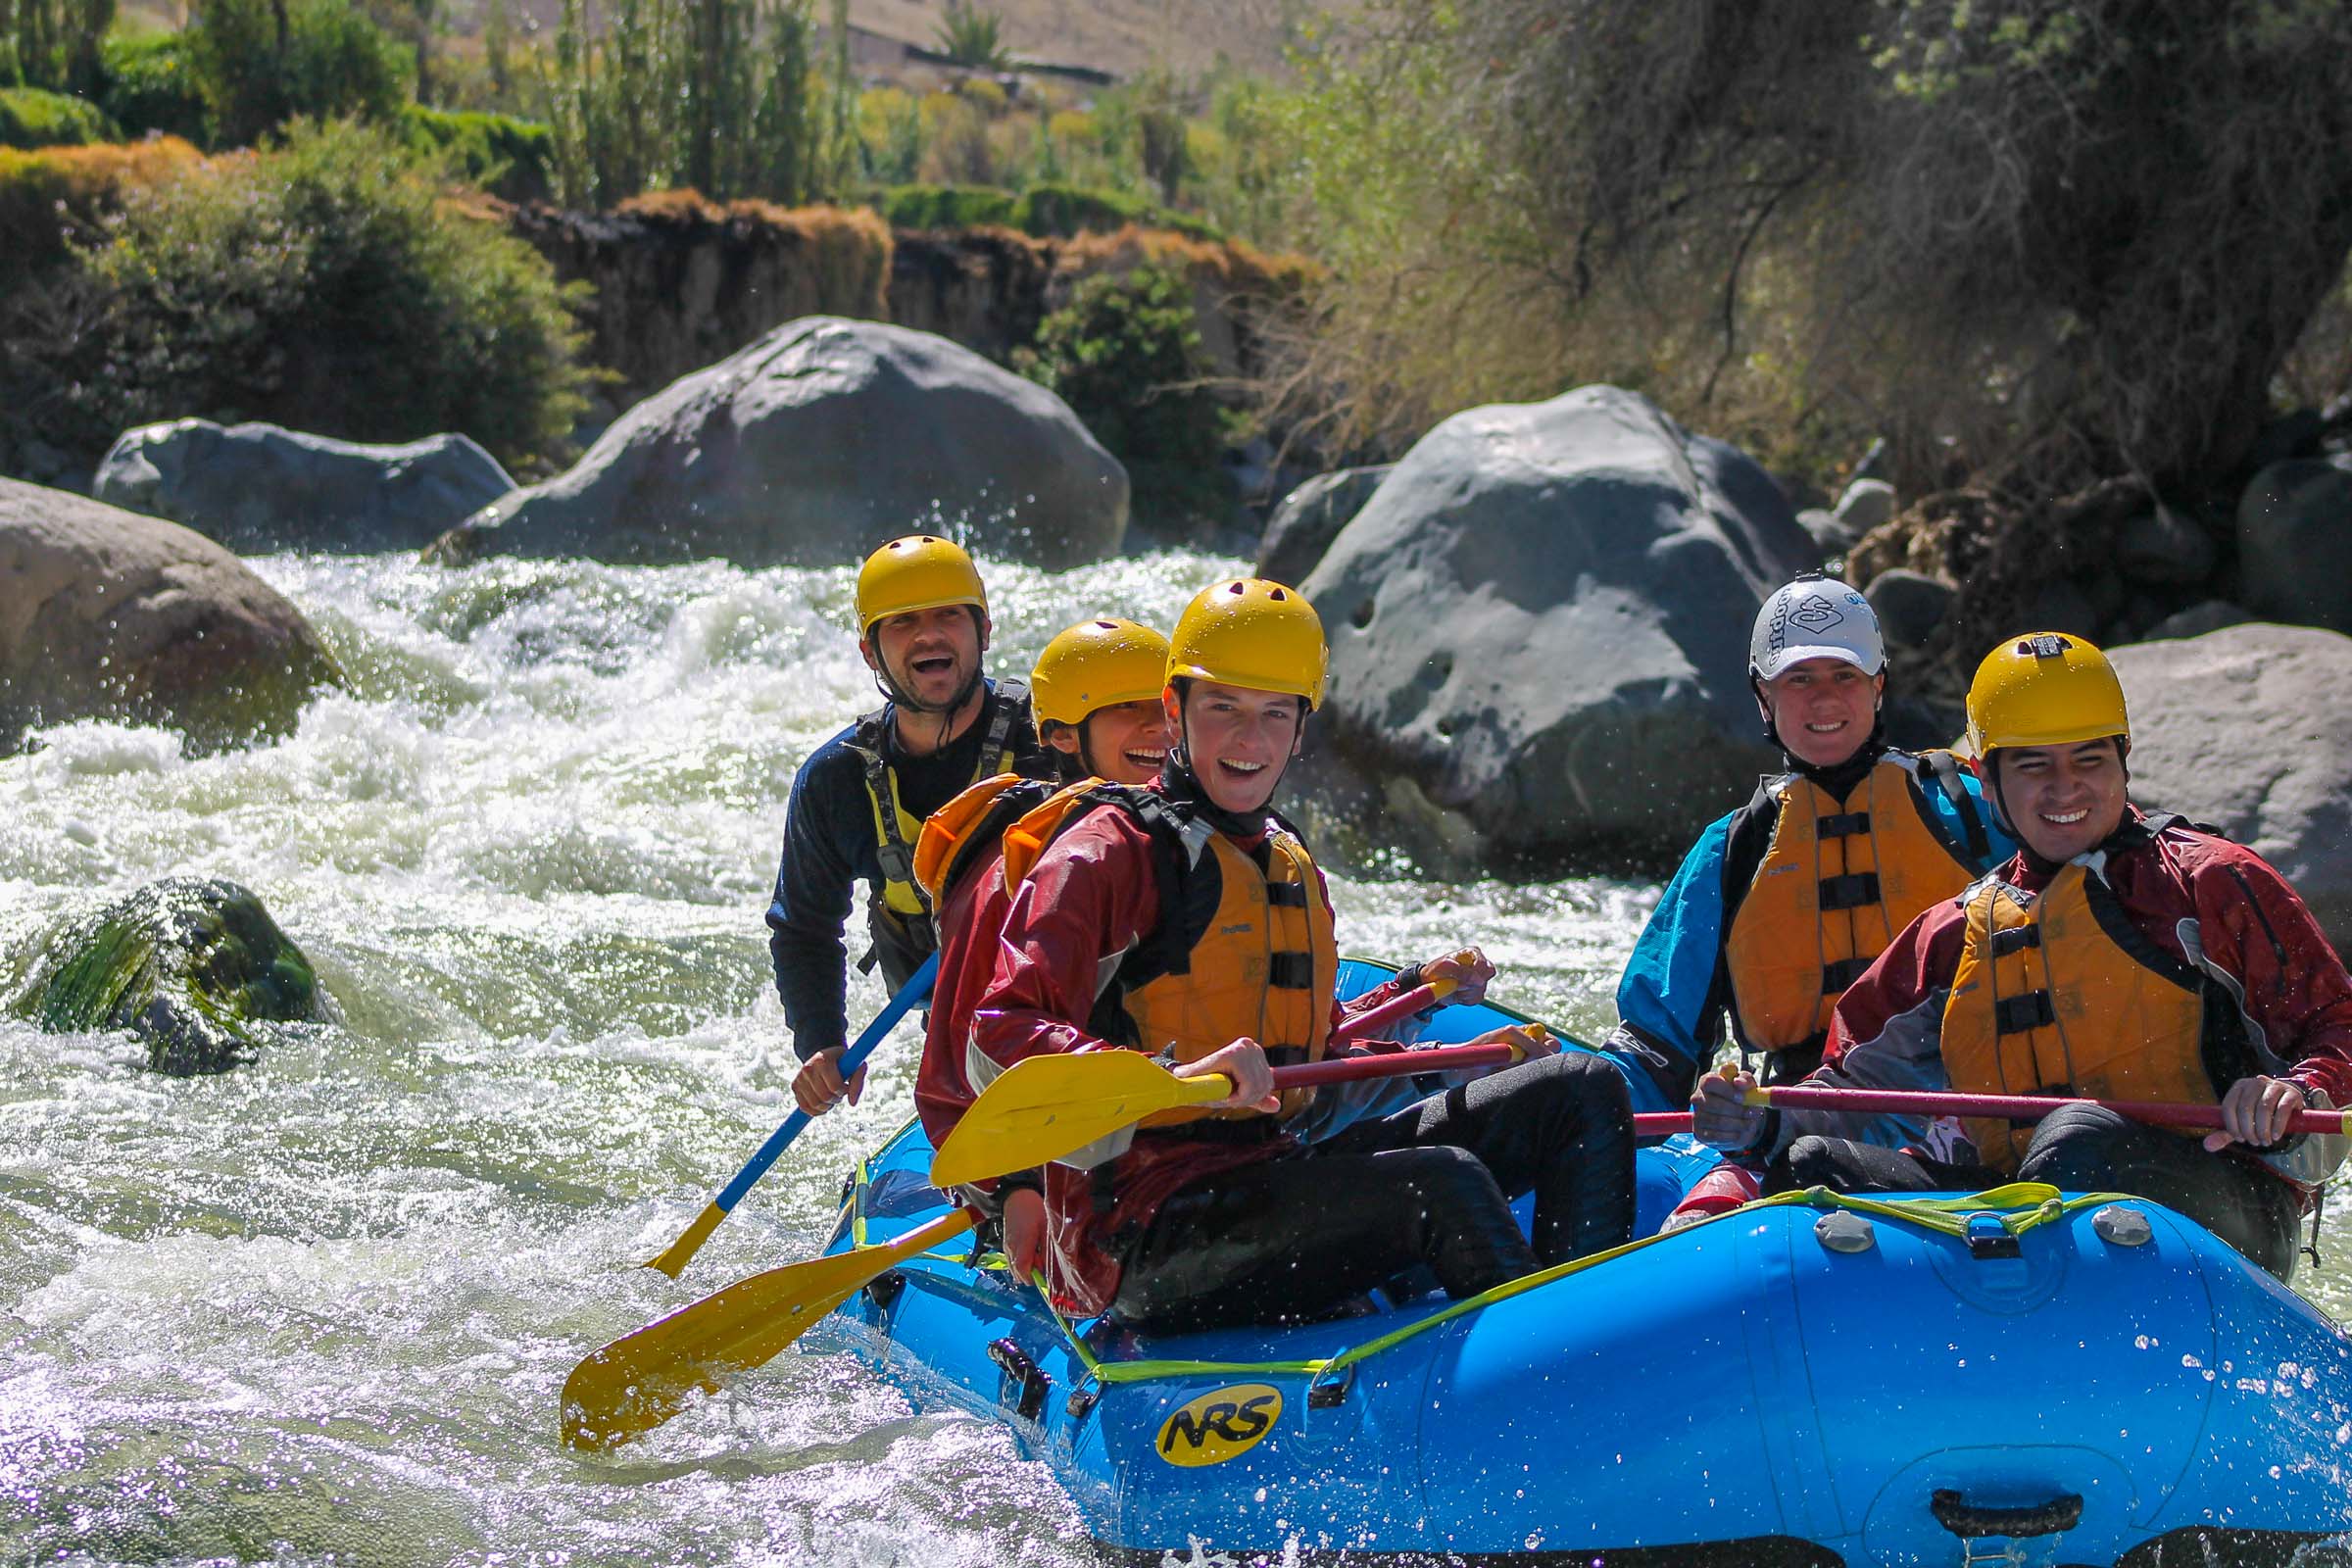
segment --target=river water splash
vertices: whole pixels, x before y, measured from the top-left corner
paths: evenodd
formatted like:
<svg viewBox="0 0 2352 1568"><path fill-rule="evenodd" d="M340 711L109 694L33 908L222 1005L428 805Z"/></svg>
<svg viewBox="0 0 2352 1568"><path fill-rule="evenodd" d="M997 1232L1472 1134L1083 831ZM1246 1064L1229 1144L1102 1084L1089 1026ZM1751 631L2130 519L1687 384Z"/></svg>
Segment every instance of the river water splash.
<svg viewBox="0 0 2352 1568"><path fill-rule="evenodd" d="M895 1391L844 1357L792 1354L616 1455L581 1457L556 1442L557 1391L585 1351L727 1282L821 1247L850 1162L910 1113L915 1030L902 1026L861 1107L815 1124L674 1283L644 1268L788 1110L792 1057L770 983L762 921L793 771L823 739L878 700L849 635L853 572L499 562L457 573L386 558L270 557L255 566L307 612L354 683L314 703L292 738L259 750L188 761L171 734L89 723L49 731L35 754L0 760L0 1002L15 1002L44 942L72 917L168 873L224 875L252 887L313 960L342 1021L282 1029L255 1066L196 1081L153 1076L126 1036L50 1036L0 1017L0 1560L64 1564L1064 1564L1090 1562L1068 1501L990 1422L915 1414ZM1496 997L1587 1036L1607 1026L1616 972L1655 890L1612 881L1434 883L1377 869L1334 876L1344 949L1402 959L1480 941L1504 970ZM1237 563L1177 554L1055 573L991 565L1000 669L1023 670L1052 632L1089 612L1168 624L1191 594ZM2302 1286L2340 1317L2352 1308L2352 1225L2329 1223L2330 1265ZM880 1007L879 985L852 975L852 1018Z"/></svg>

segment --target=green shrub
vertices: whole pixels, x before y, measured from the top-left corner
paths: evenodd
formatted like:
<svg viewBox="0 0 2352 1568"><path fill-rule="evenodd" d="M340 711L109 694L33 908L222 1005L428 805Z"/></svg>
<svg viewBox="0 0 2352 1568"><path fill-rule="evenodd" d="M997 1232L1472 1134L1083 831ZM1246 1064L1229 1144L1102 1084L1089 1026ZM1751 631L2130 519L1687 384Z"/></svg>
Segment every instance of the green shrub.
<svg viewBox="0 0 2352 1568"><path fill-rule="evenodd" d="M68 316L86 324L68 340L34 348L18 339L37 386L57 388L74 424L50 436L67 447L100 446L122 428L176 416L267 419L351 440L406 440L448 429L468 433L510 464L556 449L581 408L580 332L548 264L526 245L442 198L436 181L387 131L351 122L299 122L256 157L224 160L128 198L99 245L80 252Z"/></svg>
<svg viewBox="0 0 2352 1568"><path fill-rule="evenodd" d="M1204 382L1211 372L1195 318L1192 289L1182 273L1163 264L1148 263L1130 271L1100 273L1079 282L1068 305L1042 320L1033 348L1016 352L1015 368L1059 395L1102 444L1128 466L1138 520L1160 527L1223 519L1235 498L1219 464L1231 418Z"/></svg>
<svg viewBox="0 0 2352 1568"><path fill-rule="evenodd" d="M989 224L1013 226L1015 199L1009 191L990 187L924 185L898 186L878 193L869 204L894 227L944 229Z"/></svg>
<svg viewBox="0 0 2352 1568"><path fill-rule="evenodd" d="M1113 191L1048 183L1032 186L1016 201L1010 221L1025 232L1042 237L1068 237L1080 233L1109 233L1129 225L1168 229L1213 243L1224 237L1215 226L1167 210L1143 199Z"/></svg>
<svg viewBox="0 0 2352 1568"><path fill-rule="evenodd" d="M868 204L894 227L951 229L988 224L1012 227L1037 237L1069 237L1082 233L1110 233L1131 225L1166 229L1215 244L1225 237L1213 225L1171 212L1145 199L1114 191L1050 183L1036 185L1019 194L992 186L915 184L891 187L867 197Z"/></svg>
<svg viewBox="0 0 2352 1568"><path fill-rule="evenodd" d="M51 146L77 146L120 140L122 136L98 106L80 98L30 87L0 88L0 145L26 151Z"/></svg>
<svg viewBox="0 0 2352 1568"><path fill-rule="evenodd" d="M544 123L498 114L443 111L411 104L402 111L402 129L407 145L421 157L444 160L451 172L507 200L518 202L546 200L553 194L549 169L553 146L552 132Z"/></svg>
<svg viewBox="0 0 2352 1568"><path fill-rule="evenodd" d="M283 0L286 30L281 40L276 21L278 0L207 0L197 24L187 34L197 83L222 145L247 146L295 117L391 119L409 97L410 52L345 0Z"/></svg>
<svg viewBox="0 0 2352 1568"><path fill-rule="evenodd" d="M129 138L154 132L203 144L210 140L209 117L195 74L188 37L174 33L130 34L115 33L105 41L103 60L107 82L100 105Z"/></svg>

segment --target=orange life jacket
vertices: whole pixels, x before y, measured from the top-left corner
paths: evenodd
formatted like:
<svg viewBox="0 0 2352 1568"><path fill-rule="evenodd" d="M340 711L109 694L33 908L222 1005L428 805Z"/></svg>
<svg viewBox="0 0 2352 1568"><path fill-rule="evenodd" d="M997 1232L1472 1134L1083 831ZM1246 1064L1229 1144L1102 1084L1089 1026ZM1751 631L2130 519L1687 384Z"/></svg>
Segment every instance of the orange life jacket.
<svg viewBox="0 0 2352 1568"><path fill-rule="evenodd" d="M1915 767L1936 777L1973 830L1979 821L1977 802L1958 786L1956 760L1937 751L1907 759L1893 753L1880 760L1842 801L1799 774L1776 780L1779 808L1770 844L1737 910L1726 948L1735 1028L1747 1051L1784 1051L1816 1041L1826 1033L1837 999L1920 912L1966 890L1980 872L1966 858L1985 856L1984 843L1953 844L1922 794Z"/></svg>
<svg viewBox="0 0 2352 1568"><path fill-rule="evenodd" d="M1989 876L1968 891L1965 942L1941 1020L1941 1054L1952 1088L1967 1093L2080 1096L2214 1104L2220 1096L2208 1063L2204 975L2191 964L2162 949L2134 926L2104 880L2077 861L2064 866L2037 897ZM2034 1129L1999 1120L1967 1119L1963 1125L1984 1163L2014 1172Z"/></svg>

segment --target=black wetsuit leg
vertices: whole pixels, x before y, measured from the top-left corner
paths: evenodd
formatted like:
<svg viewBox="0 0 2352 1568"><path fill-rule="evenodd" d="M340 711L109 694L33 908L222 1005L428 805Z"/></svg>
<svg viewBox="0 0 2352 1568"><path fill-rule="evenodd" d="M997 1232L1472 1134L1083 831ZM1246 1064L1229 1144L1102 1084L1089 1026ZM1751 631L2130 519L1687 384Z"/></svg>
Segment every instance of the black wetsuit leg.
<svg viewBox="0 0 2352 1568"><path fill-rule="evenodd" d="M1353 1298L1415 1265L1427 1264L1449 1295L1461 1298L1535 1270L1537 1261L1487 1167L1465 1150L1440 1147L1327 1156L1298 1153L1212 1176L1180 1191L1163 1203L1126 1258L1111 1312L1126 1322L1162 1333L1246 1324L1307 1321L1330 1315Z"/></svg>
<svg viewBox="0 0 2352 1568"><path fill-rule="evenodd" d="M2010 1179L1989 1167L1941 1161L1918 1153L1843 1139L1808 1136L1798 1138L1767 1166L1763 1186L1765 1196L1819 1186L1839 1194L1952 1191L1974 1192L2005 1184Z"/></svg>
<svg viewBox="0 0 2352 1568"><path fill-rule="evenodd" d="M1624 1076L1612 1062L1592 1053L1573 1052L1542 1056L1429 1098L1387 1117L1348 1128L1313 1151L1309 1158L1326 1159L1379 1150L1443 1147L1464 1150L1479 1157L1503 1195L1537 1194L1531 1240L1538 1259L1546 1266L1621 1245L1631 1239L1635 1213L1634 1145L1629 1095Z"/></svg>
<svg viewBox="0 0 2352 1568"><path fill-rule="evenodd" d="M2117 1191L2147 1198L2194 1220L2283 1282L2296 1262L2300 1200L2292 1185L2241 1154L2207 1152L2196 1139L2137 1123L2098 1106L2077 1104L2057 1110L2038 1125L2019 1169L2019 1179L2049 1183L2069 1192Z"/></svg>

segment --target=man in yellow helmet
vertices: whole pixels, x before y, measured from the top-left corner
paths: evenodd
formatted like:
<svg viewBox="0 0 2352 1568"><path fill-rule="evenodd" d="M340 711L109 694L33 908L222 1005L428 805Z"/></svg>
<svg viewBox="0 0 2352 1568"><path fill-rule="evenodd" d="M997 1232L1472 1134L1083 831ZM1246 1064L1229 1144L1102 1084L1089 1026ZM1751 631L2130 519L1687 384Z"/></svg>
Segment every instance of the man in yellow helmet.
<svg viewBox="0 0 2352 1568"><path fill-rule="evenodd" d="M978 779L997 773L1037 771L1043 765L1022 682L987 680L981 664L991 629L984 587L969 556L951 540L914 534L881 546L861 565L855 595L859 651L886 702L820 746L794 777L774 896L766 914L776 985L803 1067L794 1083L795 1100L810 1114L820 1113L848 1092L837 1067L847 1040L845 928L858 879L867 883L870 949L861 968L878 961L889 989L898 991L938 944L929 900L913 874L913 846L924 818Z"/></svg>
<svg viewBox="0 0 2352 1568"><path fill-rule="evenodd" d="M1631 1125L1623 1077L1597 1055L1548 1055L1329 1133L1310 1149L1294 1132L1307 1097L1272 1093L1271 1066L1320 1056L1337 1018L1335 930L1324 878L1296 831L1269 807L1324 685L1326 651L1319 619L1295 589L1241 578L1210 586L1189 605L1172 637L1162 703L1176 741L1160 780L1144 790L1102 786L1082 793L1054 819L1006 836L1004 879L1012 889L988 984L975 1005L965 1064L975 1085L1031 1054L1133 1049L1161 1054L1180 1074L1224 1073L1237 1085L1229 1100L1123 1134L1046 1168L1048 1287L1064 1308L1166 1330L1313 1317L1420 1263L1456 1298L1627 1239L1633 1220ZM1506 1194L1537 1193L1534 1246L1512 1220Z"/></svg>
<svg viewBox="0 0 2352 1568"><path fill-rule="evenodd" d="M2130 728L2121 686L2102 653L2078 637L2040 632L2004 641L1980 665L1967 702L1973 765L2023 849L2009 863L1917 919L1838 1001L1817 1085L2219 1103L2228 1126L2208 1136L2143 1126L2092 1105L2070 1106L2035 1126L1759 1110L1740 1103L1746 1074L1708 1077L1692 1101L1696 1132L1711 1145L1770 1153L1766 1192L1821 1185L1839 1191L1974 1190L2017 1177L2077 1191L2123 1190L2160 1200L2195 1219L2281 1279L2293 1268L2297 1218L2344 1153L2344 1139L2285 1136L2292 1111L2352 1097L2352 978L2279 873L2249 850L2173 816L2143 813L2127 802Z"/></svg>

